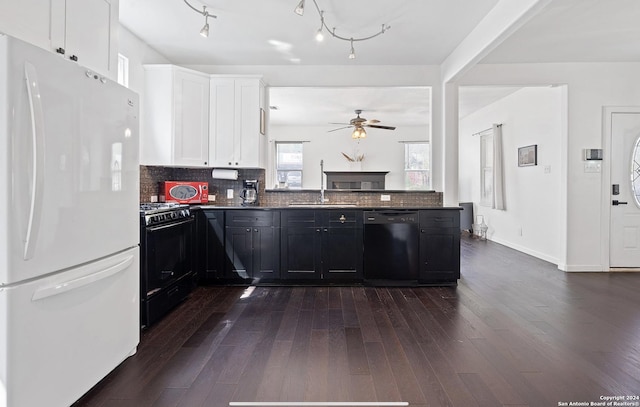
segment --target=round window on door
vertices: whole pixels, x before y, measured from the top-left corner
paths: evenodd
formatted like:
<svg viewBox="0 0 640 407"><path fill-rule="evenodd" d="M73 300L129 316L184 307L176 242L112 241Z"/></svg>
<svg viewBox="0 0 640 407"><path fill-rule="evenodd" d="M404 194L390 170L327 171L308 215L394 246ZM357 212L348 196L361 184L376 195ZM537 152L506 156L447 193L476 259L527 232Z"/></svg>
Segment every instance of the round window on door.
<svg viewBox="0 0 640 407"><path fill-rule="evenodd" d="M640 208L640 136L636 141L633 150L631 160L631 172L630 176L631 182L631 187L633 194L635 205Z"/></svg>

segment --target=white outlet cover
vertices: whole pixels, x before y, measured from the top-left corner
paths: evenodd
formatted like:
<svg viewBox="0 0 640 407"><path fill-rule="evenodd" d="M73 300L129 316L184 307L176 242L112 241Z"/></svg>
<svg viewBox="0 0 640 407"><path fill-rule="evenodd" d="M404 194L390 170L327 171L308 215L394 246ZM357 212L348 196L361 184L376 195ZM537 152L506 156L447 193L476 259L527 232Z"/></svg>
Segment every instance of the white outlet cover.
<svg viewBox="0 0 640 407"><path fill-rule="evenodd" d="M380 200L383 201L389 201L391 200L391 196L387 194L383 194L380 196Z"/></svg>
<svg viewBox="0 0 640 407"><path fill-rule="evenodd" d="M590 161L585 163L584 164L584 172L587 173L600 173L601 171L601 166L602 166L600 161Z"/></svg>
<svg viewBox="0 0 640 407"><path fill-rule="evenodd" d="M232 189L227 189L227 199L233 199L234 195L234 190Z"/></svg>

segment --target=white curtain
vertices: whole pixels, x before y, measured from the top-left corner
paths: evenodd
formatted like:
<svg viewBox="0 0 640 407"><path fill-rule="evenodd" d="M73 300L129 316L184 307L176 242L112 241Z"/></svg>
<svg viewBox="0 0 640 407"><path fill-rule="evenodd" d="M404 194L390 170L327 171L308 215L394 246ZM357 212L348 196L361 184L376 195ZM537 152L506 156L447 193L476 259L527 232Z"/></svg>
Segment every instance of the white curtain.
<svg viewBox="0 0 640 407"><path fill-rule="evenodd" d="M502 142L502 124L492 124L493 134L494 159L493 168L493 178L494 191L493 208L499 210L505 210L504 179L503 151Z"/></svg>

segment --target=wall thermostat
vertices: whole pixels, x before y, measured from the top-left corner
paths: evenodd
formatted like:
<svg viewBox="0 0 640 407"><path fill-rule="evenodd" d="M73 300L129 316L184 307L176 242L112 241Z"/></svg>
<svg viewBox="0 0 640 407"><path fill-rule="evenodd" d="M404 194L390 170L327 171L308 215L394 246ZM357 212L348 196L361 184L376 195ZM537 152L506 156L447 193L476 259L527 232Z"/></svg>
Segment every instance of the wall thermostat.
<svg viewBox="0 0 640 407"><path fill-rule="evenodd" d="M603 158L603 150L601 149L586 149L584 150L585 156L585 160L602 160Z"/></svg>

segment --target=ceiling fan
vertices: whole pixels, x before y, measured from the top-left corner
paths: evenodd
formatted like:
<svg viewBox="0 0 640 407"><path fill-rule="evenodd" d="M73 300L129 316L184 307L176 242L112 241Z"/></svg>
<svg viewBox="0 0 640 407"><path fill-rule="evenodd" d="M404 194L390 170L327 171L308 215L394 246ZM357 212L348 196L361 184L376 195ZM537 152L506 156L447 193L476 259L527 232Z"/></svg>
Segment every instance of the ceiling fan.
<svg viewBox="0 0 640 407"><path fill-rule="evenodd" d="M337 128L329 131L330 132L341 130L347 128L354 127L354 130L352 134L352 138L356 139L365 138L366 134L364 127L376 128L388 130L395 130L396 126L387 126L379 125L380 121L375 119L368 120L359 116L362 112L361 108L354 111L358 117L351 119L348 125L345 123L329 123L332 124L344 124L344 127Z"/></svg>

